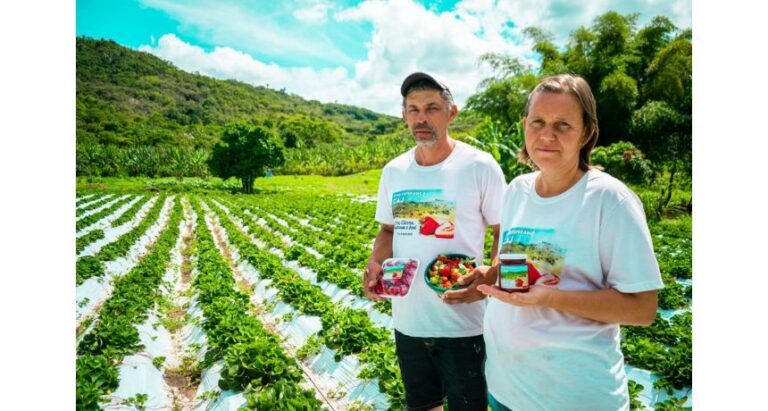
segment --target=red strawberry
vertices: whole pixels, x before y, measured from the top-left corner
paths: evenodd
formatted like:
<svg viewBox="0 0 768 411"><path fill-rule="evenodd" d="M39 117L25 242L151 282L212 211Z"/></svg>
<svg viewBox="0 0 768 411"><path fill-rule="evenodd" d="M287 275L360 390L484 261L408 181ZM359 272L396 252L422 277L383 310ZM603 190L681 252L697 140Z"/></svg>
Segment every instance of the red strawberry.
<svg viewBox="0 0 768 411"><path fill-rule="evenodd" d="M523 287L523 280L521 278L517 278L515 282L516 282L516 286L519 287Z"/></svg>
<svg viewBox="0 0 768 411"><path fill-rule="evenodd" d="M384 291L383 287L381 283L377 283L374 288L374 291L378 294L382 294Z"/></svg>
<svg viewBox="0 0 768 411"><path fill-rule="evenodd" d="M440 267L439 274L442 276L449 276L451 272L451 266L447 265L446 265L441 268Z"/></svg>

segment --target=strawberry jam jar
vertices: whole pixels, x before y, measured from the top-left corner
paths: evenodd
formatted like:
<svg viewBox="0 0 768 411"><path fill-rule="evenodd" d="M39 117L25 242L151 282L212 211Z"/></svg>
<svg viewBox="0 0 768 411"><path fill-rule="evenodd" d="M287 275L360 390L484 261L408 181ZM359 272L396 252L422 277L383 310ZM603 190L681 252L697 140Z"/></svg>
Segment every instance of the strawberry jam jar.
<svg viewBox="0 0 768 411"><path fill-rule="evenodd" d="M527 292L529 288L527 257L527 254L500 254L499 258L501 263L498 281L498 287L503 290L509 292Z"/></svg>

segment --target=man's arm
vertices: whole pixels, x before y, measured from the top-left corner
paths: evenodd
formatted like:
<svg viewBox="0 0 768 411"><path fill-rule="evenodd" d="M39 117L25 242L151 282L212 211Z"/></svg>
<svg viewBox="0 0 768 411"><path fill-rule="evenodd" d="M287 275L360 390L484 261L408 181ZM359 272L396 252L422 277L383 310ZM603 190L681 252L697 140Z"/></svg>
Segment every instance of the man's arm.
<svg viewBox="0 0 768 411"><path fill-rule="evenodd" d="M381 263L386 259L392 257L393 253L393 248L392 244L393 240L394 229L393 225L382 224L380 230L375 239L373 249L366 268L363 273L362 279L364 292L367 297L373 300L382 300L383 298L376 294L373 289L382 270Z"/></svg>

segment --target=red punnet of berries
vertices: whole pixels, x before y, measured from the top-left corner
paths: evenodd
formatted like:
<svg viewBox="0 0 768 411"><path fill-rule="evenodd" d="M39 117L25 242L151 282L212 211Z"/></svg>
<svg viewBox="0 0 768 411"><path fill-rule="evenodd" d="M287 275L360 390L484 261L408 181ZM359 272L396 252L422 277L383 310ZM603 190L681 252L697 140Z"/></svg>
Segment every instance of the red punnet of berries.
<svg viewBox="0 0 768 411"><path fill-rule="evenodd" d="M405 297L409 291L416 273L418 272L419 260L415 259L401 258L391 258L385 260L382 264L383 272L374 288L375 292L383 297L396 298Z"/></svg>

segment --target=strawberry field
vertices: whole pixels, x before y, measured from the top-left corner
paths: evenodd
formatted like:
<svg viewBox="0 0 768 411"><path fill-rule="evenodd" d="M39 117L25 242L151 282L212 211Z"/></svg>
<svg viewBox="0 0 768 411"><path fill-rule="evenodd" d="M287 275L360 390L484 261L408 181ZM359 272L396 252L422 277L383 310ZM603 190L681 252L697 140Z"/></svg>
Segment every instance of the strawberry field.
<svg viewBox="0 0 768 411"><path fill-rule="evenodd" d="M76 235L77 409L216 410L310 409L382 410L403 408L404 394L395 354L390 304L364 299L359 279L379 227L374 220L375 203L370 197L294 187L266 190L254 195L232 195L223 190L117 190L79 186L76 202ZM689 216L652 223L651 229L666 288L660 292L660 309L653 327L623 327L622 347L628 366L633 409L675 410L691 404L691 224Z"/></svg>

